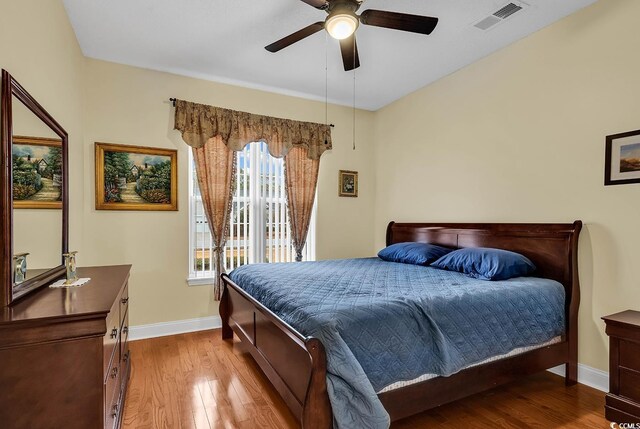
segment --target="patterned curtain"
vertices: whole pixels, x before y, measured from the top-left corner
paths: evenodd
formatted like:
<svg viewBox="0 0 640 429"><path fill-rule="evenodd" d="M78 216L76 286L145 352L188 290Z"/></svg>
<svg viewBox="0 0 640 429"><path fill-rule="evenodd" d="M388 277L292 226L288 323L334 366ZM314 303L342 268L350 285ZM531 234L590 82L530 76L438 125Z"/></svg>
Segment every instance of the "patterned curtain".
<svg viewBox="0 0 640 429"><path fill-rule="evenodd" d="M284 160L285 170L285 187L293 245L296 252L296 261L302 261L302 252L305 245L315 197L319 166L319 159L309 159L306 155L304 148L296 147L290 150Z"/></svg>
<svg viewBox="0 0 640 429"><path fill-rule="evenodd" d="M224 267L224 249L228 233L236 170L236 152L229 150L220 137L216 137L209 140L204 146L197 148L192 148L196 169L199 187L213 242L213 252L212 259L214 271L214 299L220 300L222 293L222 285L221 274L225 272Z"/></svg>
<svg viewBox="0 0 640 429"><path fill-rule="evenodd" d="M328 125L297 121L247 113L184 101L176 99L175 122L174 128L181 132L183 140L193 148L198 180L205 210L213 238L214 250L215 299L219 300L223 291L220 276L224 271L223 253L229 225L236 169L235 154L251 142L266 142L271 155L278 158L284 158L286 195L288 199L289 219L297 261L302 260L302 250L305 244L316 190L320 158L323 152L332 148L331 130Z"/></svg>
<svg viewBox="0 0 640 429"><path fill-rule="evenodd" d="M277 158L282 158L294 147L304 147L306 151L306 156L311 159L319 159L323 152L332 148L330 126L326 125L278 118L225 109L217 107L188 102L176 99L175 122L174 128L181 131L183 140L189 145L196 148L204 146L209 139L215 137L221 137L227 147L234 151L242 151L247 144L260 141L268 144L270 154Z"/></svg>

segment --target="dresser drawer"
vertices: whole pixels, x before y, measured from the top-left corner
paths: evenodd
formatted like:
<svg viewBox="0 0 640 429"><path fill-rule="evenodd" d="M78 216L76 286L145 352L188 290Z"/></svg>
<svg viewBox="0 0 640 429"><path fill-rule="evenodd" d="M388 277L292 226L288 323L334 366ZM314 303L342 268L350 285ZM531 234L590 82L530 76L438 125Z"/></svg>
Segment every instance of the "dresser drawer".
<svg viewBox="0 0 640 429"><path fill-rule="evenodd" d="M119 303L116 301L106 319L106 332L103 338L103 351L104 355L103 360L103 367L106 379L109 366L112 361L120 358L117 354L114 358L114 355L117 350L116 346L119 340L120 332L120 326Z"/></svg>
<svg viewBox="0 0 640 429"><path fill-rule="evenodd" d="M620 340L619 345L619 365L626 368L632 369L636 371L640 371L640 344L630 341Z"/></svg>
<svg viewBox="0 0 640 429"><path fill-rule="evenodd" d="M120 305L120 315L121 321L127 313L128 307L129 296L128 291L128 284L126 284L123 289L122 293L119 299Z"/></svg>
<svg viewBox="0 0 640 429"><path fill-rule="evenodd" d="M127 311L124 315L122 322L122 325L120 329L120 352L119 357L122 361L125 355L128 350L128 336L129 330L128 313Z"/></svg>
<svg viewBox="0 0 640 429"><path fill-rule="evenodd" d="M123 377L129 367L130 363L129 363L131 356L129 348L128 341L127 343L123 343L122 347L122 351L123 355L122 354L121 364Z"/></svg>
<svg viewBox="0 0 640 429"><path fill-rule="evenodd" d="M112 428L117 419L116 418L119 411L118 400L120 395L121 385L121 375L122 369L120 360L114 359L108 369L108 373L104 385L104 401L105 405L104 409L105 415L105 428Z"/></svg>
<svg viewBox="0 0 640 429"><path fill-rule="evenodd" d="M640 402L640 373L622 368L619 368L619 395L628 398L636 402Z"/></svg>

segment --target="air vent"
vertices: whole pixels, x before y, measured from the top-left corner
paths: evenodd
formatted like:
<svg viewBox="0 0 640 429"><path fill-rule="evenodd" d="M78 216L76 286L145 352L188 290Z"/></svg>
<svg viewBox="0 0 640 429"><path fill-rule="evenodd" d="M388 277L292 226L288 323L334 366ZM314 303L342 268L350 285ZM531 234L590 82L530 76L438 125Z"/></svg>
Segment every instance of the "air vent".
<svg viewBox="0 0 640 429"><path fill-rule="evenodd" d="M487 30L492 27L498 24L509 17L523 9L522 5L511 2L501 8L495 12L488 16L483 18L474 24L475 27L483 30Z"/></svg>
<svg viewBox="0 0 640 429"><path fill-rule="evenodd" d="M503 19L505 19L517 12L523 9L522 8L522 7L513 3L510 3L505 6L499 10L494 13L493 16Z"/></svg>

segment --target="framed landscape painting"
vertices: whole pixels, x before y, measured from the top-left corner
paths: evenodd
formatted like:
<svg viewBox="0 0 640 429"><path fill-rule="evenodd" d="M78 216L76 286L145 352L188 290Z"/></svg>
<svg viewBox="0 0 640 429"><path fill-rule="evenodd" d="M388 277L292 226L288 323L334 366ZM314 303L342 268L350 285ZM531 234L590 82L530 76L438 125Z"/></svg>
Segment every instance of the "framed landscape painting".
<svg viewBox="0 0 640 429"><path fill-rule="evenodd" d="M339 196L344 197L358 197L358 171L339 170Z"/></svg>
<svg viewBox="0 0 640 429"><path fill-rule="evenodd" d="M177 150L99 143L95 143L96 193L96 210L177 210Z"/></svg>
<svg viewBox="0 0 640 429"><path fill-rule="evenodd" d="M605 164L605 185L611 185L635 183L640 183L640 130L612 135L606 137Z"/></svg>
<svg viewBox="0 0 640 429"><path fill-rule="evenodd" d="M13 207L17 209L62 209L62 167L63 163L62 156L62 140L56 139L33 137L13 136L12 159Z"/></svg>

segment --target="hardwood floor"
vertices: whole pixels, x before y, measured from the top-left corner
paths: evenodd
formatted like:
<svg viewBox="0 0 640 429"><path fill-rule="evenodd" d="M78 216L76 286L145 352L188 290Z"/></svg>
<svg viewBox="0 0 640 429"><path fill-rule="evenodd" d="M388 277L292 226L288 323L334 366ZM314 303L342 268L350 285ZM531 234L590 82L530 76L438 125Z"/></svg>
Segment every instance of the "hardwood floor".
<svg viewBox="0 0 640 429"><path fill-rule="evenodd" d="M281 429L300 427L249 355L241 351L239 342L228 343L222 340L219 330L130 342L132 357L132 373L124 411L123 428L129 429L196 428L274 428ZM514 383L444 406L392 424L392 429L465 427L472 428L608 428L609 424L604 418L604 393L583 385L565 387L563 379L550 373L542 373Z"/></svg>

